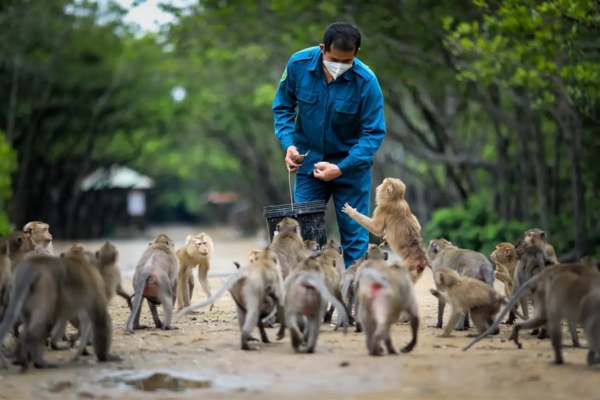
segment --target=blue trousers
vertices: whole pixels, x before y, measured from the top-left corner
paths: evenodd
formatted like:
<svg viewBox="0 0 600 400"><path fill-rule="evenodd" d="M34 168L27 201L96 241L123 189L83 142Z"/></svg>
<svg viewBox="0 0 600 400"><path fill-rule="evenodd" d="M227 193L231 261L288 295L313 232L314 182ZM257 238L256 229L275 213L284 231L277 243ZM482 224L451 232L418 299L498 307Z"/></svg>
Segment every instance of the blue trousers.
<svg viewBox="0 0 600 400"><path fill-rule="evenodd" d="M300 173L296 174L294 197L295 202L304 202L318 200L328 201L332 195L334 204L344 256L345 267L347 268L355 261L364 255L367 251L369 236L368 231L341 211L344 204L348 203L364 215L369 215L371 184L371 169L354 172L347 176L343 175L329 182L319 180L308 174Z"/></svg>

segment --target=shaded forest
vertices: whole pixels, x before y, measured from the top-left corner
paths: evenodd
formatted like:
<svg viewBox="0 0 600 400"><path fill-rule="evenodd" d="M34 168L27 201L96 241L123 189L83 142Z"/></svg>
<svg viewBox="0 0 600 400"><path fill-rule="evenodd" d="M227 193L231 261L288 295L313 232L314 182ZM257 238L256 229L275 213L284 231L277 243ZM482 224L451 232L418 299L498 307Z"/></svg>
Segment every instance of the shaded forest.
<svg viewBox="0 0 600 400"><path fill-rule="evenodd" d="M246 225L262 227L262 206L287 201L287 179L281 151L273 135L271 101L288 57L296 51L319 43L324 29L331 21L348 20L360 27L364 40L358 56L376 72L384 92L388 133L374 165L375 183L385 176L399 176L407 183L409 202L424 225L427 238L444 236L466 247L488 252L497 241L512 241L530 225L546 229L559 253L567 258L600 252L600 165L593 162L600 149L600 5L597 1L531 0L485 1L320 1L204 1L184 9L163 5L177 19L154 34L141 32L123 21L126 10L110 2L52 0L28 2L9 0L0 2L0 211L0 232L35 218L49 222L58 236L75 237L86 216L81 211L87 198L80 190L81 180L99 167L124 164L154 178L156 185L151 213L153 220L166 221L181 212L205 222L211 218L206 199L210 191L236 191L246 203Z"/></svg>

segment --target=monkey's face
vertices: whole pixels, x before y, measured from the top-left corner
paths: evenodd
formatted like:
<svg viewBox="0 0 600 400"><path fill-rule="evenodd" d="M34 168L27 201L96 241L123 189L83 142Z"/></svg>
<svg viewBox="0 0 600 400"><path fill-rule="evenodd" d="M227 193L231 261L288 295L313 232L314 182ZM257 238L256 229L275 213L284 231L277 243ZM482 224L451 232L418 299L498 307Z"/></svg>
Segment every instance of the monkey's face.
<svg viewBox="0 0 600 400"><path fill-rule="evenodd" d="M96 252L96 258L101 265L107 265L116 263L118 256L118 252L115 246L110 243L106 242L101 248L100 250Z"/></svg>
<svg viewBox="0 0 600 400"><path fill-rule="evenodd" d="M496 247L491 256L492 259L498 262L502 263L511 262L517 258L517 254L515 248L512 244L508 243L499 243Z"/></svg>
<svg viewBox="0 0 600 400"><path fill-rule="evenodd" d="M210 246L207 237L203 235L193 238L188 245L188 252L192 255L197 255L205 257L209 255L210 250Z"/></svg>
<svg viewBox="0 0 600 400"><path fill-rule="evenodd" d="M34 244L41 244L45 245L53 241L53 237L49 231L49 225L45 223L37 221L33 221L25 225L24 230L24 234L29 237Z"/></svg>
<svg viewBox="0 0 600 400"><path fill-rule="evenodd" d="M526 231L524 236L523 241L526 247L539 247L546 242L546 232L540 229L535 228Z"/></svg>
<svg viewBox="0 0 600 400"><path fill-rule="evenodd" d="M278 235L287 235L300 236L300 225L296 220L292 218L286 217L279 222L276 227L276 231Z"/></svg>
<svg viewBox="0 0 600 400"><path fill-rule="evenodd" d="M388 253L378 246L373 244L370 244L364 259L373 260L388 260Z"/></svg>
<svg viewBox="0 0 600 400"><path fill-rule="evenodd" d="M447 247L452 243L444 239L434 239L432 240L431 240L428 246L427 253L427 257L430 261L435 259L435 257Z"/></svg>

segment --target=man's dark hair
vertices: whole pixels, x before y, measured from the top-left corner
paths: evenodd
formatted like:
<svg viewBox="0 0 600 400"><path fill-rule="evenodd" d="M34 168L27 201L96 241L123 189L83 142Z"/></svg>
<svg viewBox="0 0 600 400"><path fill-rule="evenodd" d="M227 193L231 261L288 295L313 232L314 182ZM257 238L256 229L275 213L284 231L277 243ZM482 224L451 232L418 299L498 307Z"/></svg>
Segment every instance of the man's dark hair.
<svg viewBox="0 0 600 400"><path fill-rule="evenodd" d="M353 51L356 55L361 43L361 34L357 27L347 22L335 22L328 26L324 34L323 39L324 46L326 51L330 51L333 44L336 49L343 51Z"/></svg>

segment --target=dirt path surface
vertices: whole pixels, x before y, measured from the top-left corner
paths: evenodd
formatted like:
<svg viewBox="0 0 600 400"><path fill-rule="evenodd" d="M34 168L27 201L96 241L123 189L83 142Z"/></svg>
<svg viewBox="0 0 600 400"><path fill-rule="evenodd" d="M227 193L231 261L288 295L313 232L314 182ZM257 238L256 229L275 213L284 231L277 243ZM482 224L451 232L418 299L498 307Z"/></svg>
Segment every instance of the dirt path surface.
<svg viewBox="0 0 600 400"><path fill-rule="evenodd" d="M323 326L315 355L299 355L292 352L288 337L279 343L275 339L275 329L267 330L273 343L260 346L259 351L245 352L239 350L239 336L233 302L228 295L219 301L212 312L205 310L176 321L176 331L146 330L127 336L122 331L129 312L121 298L114 299L110 309L113 319L113 352L126 359L121 363L98 364L92 356L75 363L68 361L73 353L68 351L46 352L47 360L67 363L55 370L34 370L22 375L14 369L0 372L0 399L190 399L203 398L226 399L322 399L341 398L364 399L506 399L510 398L547 399L600 399L600 369L585 366L585 350L565 348L566 366L551 366L552 355L550 343L523 334L524 349L519 351L507 340L509 327L503 326L499 337L486 340L466 354L460 350L469 340L464 332L456 332L453 338L439 338L440 331L430 326L435 323L436 299L428 293L433 286L430 271L426 272L416 287L422 321L418 345L412 353L395 356L368 357L362 334L335 332L331 326ZM211 276L233 272L232 259L244 260L248 250L262 244L256 239L239 239L232 231L209 231L215 239L217 256ZM118 241L124 275L130 276L136 261L149 240L145 238L137 241ZM392 335L396 348L404 345L410 338L407 324L396 324ZM191 228L171 228L167 230L180 245ZM150 312L144 305L142 323L151 324ZM221 285L222 278L212 277L213 290ZM57 251L65 247L65 243L56 243ZM84 243L94 248L102 242ZM204 296L195 291L194 301ZM565 334L565 344L571 341ZM155 386L163 389L151 391Z"/></svg>

